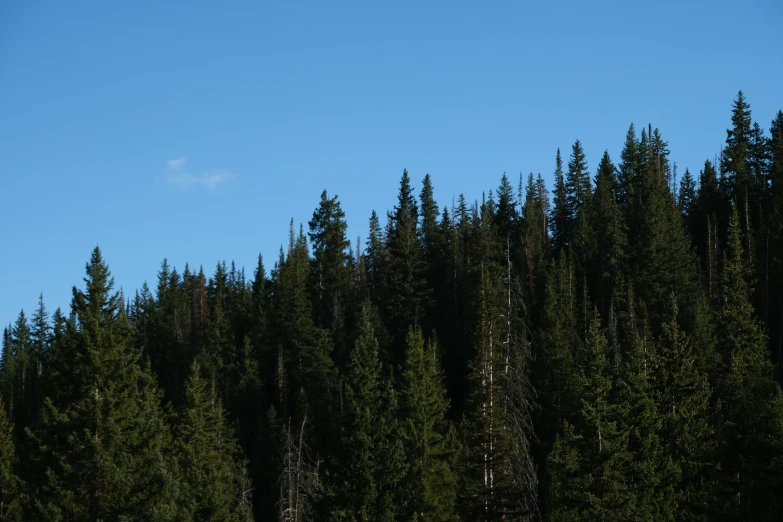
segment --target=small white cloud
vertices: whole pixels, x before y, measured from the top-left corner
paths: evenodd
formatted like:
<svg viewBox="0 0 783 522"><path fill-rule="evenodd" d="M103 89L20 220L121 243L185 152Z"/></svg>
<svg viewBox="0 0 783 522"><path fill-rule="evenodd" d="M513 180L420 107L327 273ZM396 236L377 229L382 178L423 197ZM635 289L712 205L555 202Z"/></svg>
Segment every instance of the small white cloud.
<svg viewBox="0 0 783 522"><path fill-rule="evenodd" d="M182 189L186 189L195 186L200 186L208 189L213 190L220 184L233 180L235 177L233 173L223 170L214 170L204 172L199 176L183 173L179 174L170 174L168 178L168 183Z"/></svg>
<svg viewBox="0 0 783 522"><path fill-rule="evenodd" d="M182 168L186 162L186 158L184 157L174 159L166 161L166 165L169 170L176 171Z"/></svg>

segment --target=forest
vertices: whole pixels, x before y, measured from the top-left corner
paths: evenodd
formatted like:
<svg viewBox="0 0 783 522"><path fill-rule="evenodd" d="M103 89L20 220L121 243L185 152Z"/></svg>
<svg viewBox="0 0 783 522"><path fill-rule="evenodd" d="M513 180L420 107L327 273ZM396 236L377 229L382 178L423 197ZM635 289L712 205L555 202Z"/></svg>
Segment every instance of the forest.
<svg viewBox="0 0 783 522"><path fill-rule="evenodd" d="M324 192L307 224L291 223L286 245L272 262L260 258L252 273L222 261L212 270L162 261L155 282L128 295L114 287L109 265L97 246L88 258L84 281L73 288L70 310L47 310L43 296L32 314L21 313L3 332L0 377L0 521L558 521L783 521L783 112L776 113L767 131L752 119L749 102L740 91L726 115L726 138L719 155L679 177L661 130L629 127L620 158L587 159L580 141L553 155L554 183L548 189L541 174L500 179L499 185L472 201L461 195L445 206L437 205L433 181L427 174L417 190L404 170L393 210L370 216L368 238L353 245L338 197Z"/></svg>

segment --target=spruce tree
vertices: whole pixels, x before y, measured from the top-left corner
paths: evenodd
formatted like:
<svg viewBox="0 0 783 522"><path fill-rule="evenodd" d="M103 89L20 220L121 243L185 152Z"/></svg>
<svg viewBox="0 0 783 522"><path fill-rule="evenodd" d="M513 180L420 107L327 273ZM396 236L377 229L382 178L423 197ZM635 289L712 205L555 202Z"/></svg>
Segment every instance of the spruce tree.
<svg viewBox="0 0 783 522"><path fill-rule="evenodd" d="M527 345L518 332L517 306L518 296L513 288L510 257L508 257L507 273L492 274L482 266L478 302L480 311L476 331L476 358L471 366L471 391L466 418L463 423L462 493L460 499L462 518L468 520L533 520L537 515L536 489L537 481L531 455L532 429L530 415L531 400L527 377ZM495 280L506 281L505 289Z"/></svg>
<svg viewBox="0 0 783 522"><path fill-rule="evenodd" d="M405 476L407 466L397 419L395 394L388 381L383 378L378 342L374 334L371 303L364 302L359 319L359 333L350 356L345 383L344 417L340 446L340 465L336 474L340 478L337 484L338 508L334 510L333 517L338 510L349 519L360 521L395 521L405 500L401 494L401 481Z"/></svg>
<svg viewBox="0 0 783 522"><path fill-rule="evenodd" d="M568 218L572 228L576 220L579 210L590 200L591 194L591 186L586 157L580 141L577 139L573 145L568 165L565 182L566 196L566 206Z"/></svg>
<svg viewBox="0 0 783 522"><path fill-rule="evenodd" d="M527 276L525 295L529 304L529 311L536 320L538 311L542 306L545 275L550 253L550 239L548 231L548 215L549 205L548 194L543 180L540 174L535 181L531 172L528 178L525 193L525 199L522 209L522 232L523 250L522 271Z"/></svg>
<svg viewBox="0 0 783 522"><path fill-rule="evenodd" d="M695 181L687 167L685 173L680 183L677 202L682 215L684 224L687 230L692 230L692 224L694 208L696 201L696 186Z"/></svg>
<svg viewBox="0 0 783 522"><path fill-rule="evenodd" d="M404 446L409 463L408 473L405 479L407 503L405 507L405 518L428 522L455 521L456 483L455 468L457 452L455 430L446 417L448 403L438 367L436 347L431 343L425 344L421 332L411 328L408 333L406 355L401 385L400 400Z"/></svg>
<svg viewBox="0 0 783 522"><path fill-rule="evenodd" d="M621 159L618 170L618 202L625 211L629 211L635 203L637 177L639 173L640 165L640 157L639 144L636 137L635 125L631 123L627 132L624 145L621 154Z"/></svg>
<svg viewBox="0 0 783 522"><path fill-rule="evenodd" d="M706 375L699 369L693 345L698 343L697 335L687 336L681 331L678 322L678 305L672 298L670 318L663 326L652 378L656 401L661 418L660 435L664 450L679 469L679 479L672 494L671 501L677 502L677 520L706 520L708 500L706 487L714 440L712 431L708 423L710 390Z"/></svg>
<svg viewBox="0 0 783 522"><path fill-rule="evenodd" d="M368 289L371 300L378 305L378 300L383 293L385 286L385 273L386 248L384 234L377 213L373 210L369 224L369 234L365 253L367 276Z"/></svg>
<svg viewBox="0 0 783 522"><path fill-rule="evenodd" d="M112 292L113 280L97 246L86 268L85 290L73 289L72 313L62 346L54 359L50 387L51 395L46 399L41 428L37 430L32 449L32 502L29 519L104 520L140 519L165 520L177 518L177 492L171 461L166 457L171 437L159 405L161 397L151 373L141 369L139 352L132 343L132 332L117 293Z"/></svg>
<svg viewBox="0 0 783 522"><path fill-rule="evenodd" d="M768 285L766 318L770 337L770 347L771 351L777 359L779 379L783 379L783 111L779 111L770 126L770 138L769 143L770 165L769 169L771 198L771 207L769 221L770 239L769 256L764 258L763 284Z"/></svg>
<svg viewBox="0 0 783 522"><path fill-rule="evenodd" d="M341 367L347 360L348 345L347 332L353 322L354 308L352 283L353 261L349 253L350 243L346 237L347 223L337 195L330 198L324 189L318 207L309 223L309 238L312 244L313 254L311 264L313 314L316 326L330 330L335 346L334 360Z"/></svg>
<svg viewBox="0 0 783 522"><path fill-rule="evenodd" d="M569 223L569 211L566 186L560 150L558 147L556 158L556 167L554 175L555 179L555 185L550 219L550 223L552 228L552 246L556 256L569 244L570 234Z"/></svg>
<svg viewBox="0 0 783 522"><path fill-rule="evenodd" d="M719 468L716 483L713 520L773 520L779 515L783 507L778 493L783 475L783 400L779 386L773 379L772 367L766 352L766 341L762 326L756 318L750 301L747 280L751 269L743 255L741 226L738 211L734 208L730 217L727 251L723 263L719 304L716 319L718 344L717 348L720 359L718 382L716 388L717 405L713 422L717 441L716 455Z"/></svg>
<svg viewBox="0 0 783 522"><path fill-rule="evenodd" d="M185 405L178 414L175 431L175 453L178 459L182 491L182 505L185 509L185 518L196 520L245 521L253 520L250 508L249 489L244 480L244 468L238 457L239 449L226 423L220 399L209 391L208 385L201 377L198 363L193 364L185 389Z"/></svg>
<svg viewBox="0 0 783 522"><path fill-rule="evenodd" d="M558 521L601 520L633 520L636 507L628 472L632 457L628 448L628 437L619 424L621 410L612 397L612 381L609 369L608 343L600 328L600 323L596 313L591 315L587 341L579 356L580 368L578 379L581 398L581 405L571 423L565 420L547 462L547 468L551 476L546 491L549 520Z"/></svg>
<svg viewBox="0 0 783 522"><path fill-rule="evenodd" d="M598 168L595 181L595 188L590 216L590 227L596 236L595 260L588 264L588 278L591 282L591 292L597 299L602 317L608 317L609 306L615 296L624 295L625 270L626 272L627 239L622 210L616 199L617 181L614 167L607 151L605 151Z"/></svg>
<svg viewBox="0 0 783 522"><path fill-rule="evenodd" d="M7 417L3 404L2 397L0 397L0 521L4 522L9 521L22 520L19 510L19 500L20 484L14 470L15 460L15 450L12 438L13 428Z"/></svg>
<svg viewBox="0 0 783 522"><path fill-rule="evenodd" d="M387 247L388 262L386 267L387 275L384 297L381 301L386 322L395 341L395 350L392 354L392 364L396 366L402 362L402 356L406 333L410 327L421 328L424 324L424 318L431 299L431 290L426 283L426 265L423 250L418 231L418 206L414 197L407 170L405 170L401 178L397 204L391 216Z"/></svg>
<svg viewBox="0 0 783 522"><path fill-rule="evenodd" d="M574 284L572 268L564 253L561 253L558 261L551 264L547 282L542 318L534 347L535 368L533 385L537 392L540 408L536 420L536 431L538 438L537 459L540 467L545 469L543 459L551 450L557 433L566 420L573 422L573 415L579 404L575 355L581 344L576 327Z"/></svg>

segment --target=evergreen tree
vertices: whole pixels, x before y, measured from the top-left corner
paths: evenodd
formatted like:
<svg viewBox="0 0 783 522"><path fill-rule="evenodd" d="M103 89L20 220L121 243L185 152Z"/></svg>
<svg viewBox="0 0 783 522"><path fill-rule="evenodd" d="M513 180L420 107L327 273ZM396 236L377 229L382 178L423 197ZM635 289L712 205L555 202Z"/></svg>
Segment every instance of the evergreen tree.
<svg viewBox="0 0 783 522"><path fill-rule="evenodd" d="M750 159L750 144L752 132L752 124L750 107L741 91L739 91L737 97L732 106L732 129L727 130L726 147L722 150L721 167L728 176L731 198L739 208L738 212L743 220L742 212L747 208L748 199L753 191L753 179L748 163Z"/></svg>
<svg viewBox="0 0 783 522"><path fill-rule="evenodd" d="M37 372L37 366L35 362L35 349L29 324L23 309L17 317L16 321L10 326L4 339L4 343L0 392L5 398L9 419L14 428L14 439L21 440L24 436L24 429L30 426L36 413L33 394L33 377Z"/></svg>
<svg viewBox="0 0 783 522"><path fill-rule="evenodd" d="M309 259L306 240L301 229L298 236L294 235L292 222L288 257L280 262L273 276L273 301L271 310L273 337L278 347L277 372L273 381L277 387L273 394L280 399L272 404L279 410L282 417L293 417L298 422L307 411L308 403L312 408L309 421L319 435L319 439L314 441L316 451L320 451L331 433L330 412L335 382L335 369L331 358L332 344L328 331L314 325L312 313L312 306L308 289L309 273Z"/></svg>
<svg viewBox="0 0 783 522"><path fill-rule="evenodd" d="M713 425L716 431L717 444L716 453L719 470L716 485L713 520L774 520L782 510L779 494L783 472L783 399L779 385L772 379L772 366L766 354L766 340L761 325L755 317L749 298L747 281L750 271L743 254L741 225L738 211L734 208L731 215L727 253L723 263L719 304L716 320L719 358L719 380L716 388L717 404Z"/></svg>
<svg viewBox="0 0 783 522"><path fill-rule="evenodd" d="M656 366L658 355L650 338L645 321L645 311L642 305L639 324L633 324L628 352L624 358L617 393L617 404L619 416L617 427L627 436L630 459L626 473L626 479L634 504L633 520L674 520L678 510L680 472L662 438L663 418L655 392L653 371Z"/></svg>
<svg viewBox="0 0 783 522"><path fill-rule="evenodd" d="M383 379L378 343L373 330L371 304L365 301L360 315L359 334L355 342L348 367L345 389L345 411L341 445L343 462L338 475L342 480L338 486L342 511L350 520L367 521L395 521L405 499L400 494L401 482L406 472L406 461L396 416L396 398L390 384Z"/></svg>
<svg viewBox="0 0 783 522"><path fill-rule="evenodd" d="M546 464L551 477L547 489L549 520L558 521L601 520L635 520L636 506L632 489L633 485L628 482L628 471L632 457L628 448L628 437L618 424L621 410L612 398L612 379L609 371L608 344L600 328L597 313L591 317L587 342L580 354L579 389L581 393L581 404L573 423L565 421Z"/></svg>
<svg viewBox="0 0 783 522"><path fill-rule="evenodd" d="M354 309L352 283L353 261L349 253L350 243L346 236L347 225L344 214L337 196L329 198L326 191L323 191L319 205L309 223L309 236L313 249L313 257L311 263L313 313L316 325L331 332L336 349L334 355L335 360L340 366L346 362L348 347L347 331L353 322Z"/></svg>
<svg viewBox="0 0 783 522"><path fill-rule="evenodd" d="M646 166L637 188L637 202L632 210L628 236L633 239L631 257L631 270L636 294L646 305L650 313L650 322L656 334L658 325L664 322L671 290L676 292L678 302L690 310L698 295L696 263L691 250L690 240L683 227L681 215L667 184L668 165L666 144L656 130L650 132L652 139L647 142Z"/></svg>
<svg viewBox="0 0 783 522"><path fill-rule="evenodd" d="M170 437L159 403L161 398L151 373L140 368L138 350L134 347L129 322L120 309L119 295L112 292L113 280L97 246L86 268L85 290L73 289L72 314L74 318L68 325L62 349L53 362L56 366L51 385L52 395L46 399L41 428L37 433L33 450L31 519L42 520L80 519L101 520L143 519L166 520L175 518L178 494L171 463L166 456Z"/></svg>
<svg viewBox="0 0 783 522"><path fill-rule="evenodd" d="M405 334L411 325L420 329L424 323L424 314L429 305L431 292L426 283L426 267L424 254L418 231L418 208L410 183L410 179L406 169L402 176L397 204L391 217L387 246L388 263L386 268L387 274L382 310L385 314L386 322L395 341L395 350L392 354L392 365L399 365L402 361L402 350L405 340Z"/></svg>
<svg viewBox="0 0 783 522"><path fill-rule="evenodd" d="M769 144L770 164L769 168L771 199L771 206L769 222L769 239L770 245L767 251L770 254L763 259L764 268L762 281L764 286L768 288L764 293L767 297L767 304L765 312L770 338L770 347L772 354L777 357L778 371L779 378L783 379L783 325L783 111L779 111L770 126L770 137Z"/></svg>
<svg viewBox="0 0 783 522"><path fill-rule="evenodd" d="M569 243L570 236L569 223L570 213L567 198L567 192L565 180L563 172L563 166L559 147L556 155L555 184L550 221L552 229L552 242L553 250L556 255L566 247Z"/></svg>
<svg viewBox="0 0 783 522"><path fill-rule="evenodd" d="M377 213L373 211L370 219L368 240L365 254L368 285L369 294L374 303L378 304L378 299L382 295L385 281L385 264L386 252L384 239Z"/></svg>
<svg viewBox="0 0 783 522"><path fill-rule="evenodd" d="M182 479L181 483L183 502L187 518L198 520L243 521L252 520L249 498L250 492L244 479L244 468L237 458L238 448L227 426L220 399L209 392L206 382L201 378L198 363L193 364L185 389L185 405L178 415L175 433L175 452L177 456Z"/></svg>
<svg viewBox="0 0 783 522"><path fill-rule="evenodd" d="M686 336L680 329L678 323L678 305L673 301L669 321L663 325L656 362L652 378L657 403L661 418L660 435L664 450L679 470L679 480L669 500L677 503L677 520L706 520L706 508L708 501L706 486L713 444L713 435L708 423L708 411L710 391L706 376L699 370L692 344L698 338Z"/></svg>
<svg viewBox="0 0 783 522"><path fill-rule="evenodd" d="M683 218L684 224L689 231L692 230L692 223L694 208L696 201L696 186L695 181L687 167L685 173L680 183L678 197L678 205Z"/></svg>
<svg viewBox="0 0 783 522"><path fill-rule="evenodd" d="M427 302L426 319L422 326L424 330L429 332L433 330L440 332L446 331L449 326L449 317L441 305L449 299L445 278L446 249L444 231L438 222L439 216L438 206L434 199L434 191L431 178L427 173L422 182L422 188L420 192L420 206L421 210L420 231L424 257L426 285L431 291L430 298Z"/></svg>
<svg viewBox="0 0 783 522"><path fill-rule="evenodd" d="M572 147L572 151L569 159L565 182L567 215L572 227L576 220L579 210L590 200L591 194L591 184L585 154L580 141L576 140Z"/></svg>
<svg viewBox="0 0 783 522"><path fill-rule="evenodd" d="M621 153L621 159L618 170L618 190L617 195L618 201L624 210L629 211L635 203L636 182L640 167L640 159L639 142L637 141L635 128L633 123L631 123L627 132L623 149Z"/></svg>
<svg viewBox="0 0 783 522"><path fill-rule="evenodd" d="M574 357L581 344L576 327L573 272L565 254L561 253L558 262L551 264L546 289L543 314L533 353L535 362L534 385L538 395L538 403L541 408L536 420L536 431L539 441L538 456L539 466L543 467L543 457L550 452L557 432L566 420L573 420L572 416L578 407L579 401Z"/></svg>
<svg viewBox="0 0 783 522"><path fill-rule="evenodd" d="M436 347L431 343L425 345L421 332L410 329L407 338L407 346L404 370L402 376L401 401L402 431L405 450L409 463L409 469L405 479L407 504L405 508L405 518L429 522L455 520L456 485L455 462L457 452L454 428L446 417L448 405L437 364Z"/></svg>
<svg viewBox="0 0 783 522"><path fill-rule="evenodd" d="M525 341L518 334L515 306L518 298L513 290L510 257L507 256L506 289L493 284L495 276L482 266L481 283L478 299L480 308L479 323L476 333L476 358L472 365L471 380L472 390L466 419L463 423L464 447L461 505L462 517L468 520L533 520L537 514L536 490L537 482L531 456L532 429L530 415L531 402L526 373L527 366Z"/></svg>
<svg viewBox="0 0 783 522"><path fill-rule="evenodd" d="M6 415L3 404L2 397L0 397L0 521L4 522L7 521L22 520L19 511L19 490L20 484L14 470L15 458L15 450L12 438L12 434L13 428Z"/></svg>
<svg viewBox="0 0 783 522"><path fill-rule="evenodd" d="M527 277L525 294L530 305L529 312L535 314L542 302L545 274L550 252L550 242L547 219L549 206L548 194L541 175L534 181L532 173L528 177L525 194L525 199L522 210L522 237L524 257L522 263L523 270Z"/></svg>
<svg viewBox="0 0 783 522"><path fill-rule="evenodd" d="M615 296L624 295L624 288L627 245L627 240L622 211L616 200L617 181L614 166L606 150L598 167L595 183L595 191L592 202L590 229L596 234L595 260L588 265L588 277L592 282L591 293L597 297L601 317L608 317L609 307Z"/></svg>

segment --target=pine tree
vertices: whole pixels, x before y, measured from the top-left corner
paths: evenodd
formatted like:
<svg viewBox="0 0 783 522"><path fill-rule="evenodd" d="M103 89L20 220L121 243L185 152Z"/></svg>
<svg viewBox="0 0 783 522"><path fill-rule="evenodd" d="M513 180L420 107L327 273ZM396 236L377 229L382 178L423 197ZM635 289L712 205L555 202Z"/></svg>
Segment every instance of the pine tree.
<svg viewBox="0 0 783 522"><path fill-rule="evenodd" d="M50 397L46 399L41 428L37 431L32 450L33 466L31 519L83 519L96 520L145 519L166 520L175 518L178 493L167 454L170 436L159 404L161 398L151 373L141 369L138 350L134 347L129 321L122 311L118 293L112 293L113 280L97 246L86 268L85 290L73 289L72 312L73 320L69 321L63 345L54 359Z"/></svg>
<svg viewBox="0 0 783 522"><path fill-rule="evenodd" d="M369 234L365 254L369 294L371 299L377 305L379 297L383 294L383 290L385 287L385 262L386 256L385 241L378 217L376 212L373 210L369 224Z"/></svg>
<svg viewBox="0 0 783 522"><path fill-rule="evenodd" d="M522 266L524 272L527 276L526 300L529 304L529 310L531 314L536 314L542 303L545 275L550 253L550 240L548 230L548 213L549 207L548 194L543 180L540 174L535 181L531 172L528 178L525 194L525 199L522 210L522 236L524 257ZM532 316L536 319L537 315Z"/></svg>
<svg viewBox="0 0 783 522"><path fill-rule="evenodd" d="M597 298L601 317L608 317L609 306L615 297L624 294L624 287L626 264L627 240L624 219L616 198L617 182L614 166L606 150L600 162L596 178L592 203L590 228L594 231L596 238L595 260L588 264L588 278L592 283L590 291Z"/></svg>
<svg viewBox="0 0 783 522"><path fill-rule="evenodd" d="M689 231L692 230L692 224L694 208L696 201L696 186L695 181L687 167L685 173L680 183L677 203L683 218L684 225Z"/></svg>
<svg viewBox="0 0 783 522"><path fill-rule="evenodd" d="M175 432L175 451L177 455L181 477L183 503L186 518L201 520L239 521L252 520L249 498L249 490L245 490L243 465L237 458L239 449L226 424L225 417L219 398L210 392L206 383L201 377L198 363L194 363L186 384L184 408L178 413Z"/></svg>
<svg viewBox="0 0 783 522"><path fill-rule="evenodd" d="M656 129L647 145L646 166L638 185L637 202L632 212L628 233L632 247L630 263L636 295L645 303L650 313L650 323L656 335L659 325L664 321L671 291L676 291L678 302L682 303L683 308L690 310L698 295L697 276L697 266L691 249L690 240L683 227L681 215L667 184L668 165L666 143L662 141Z"/></svg>
<svg viewBox="0 0 783 522"><path fill-rule="evenodd" d="M770 126L770 138L769 143L770 165L769 169L771 198L771 209L769 213L770 245L768 249L769 255L763 259L764 267L762 284L769 289L764 295L768 295L766 317L770 339L770 350L777 357L778 371L779 378L783 379L783 111L779 111Z"/></svg>
<svg viewBox="0 0 783 522"><path fill-rule="evenodd" d="M561 253L558 262L551 264L546 289L543 314L533 352L535 363L534 380L533 384L538 394L538 403L541 409L536 418L536 432L539 442L537 451L539 467L544 468L543 458L551 451L556 434L566 420L573 421L573 413L578 409L579 401L574 357L581 344L576 327L574 285L572 268L566 259L565 254Z"/></svg>
<svg viewBox="0 0 783 522"><path fill-rule="evenodd" d="M349 519L363 521L396 521L403 500L400 494L402 481L406 472L406 461L396 416L396 399L390 384L383 378L378 343L373 330L371 304L365 301L360 314L359 334L355 342L348 366L345 387L345 411L341 445L341 465L337 474L341 481L337 485L340 509Z"/></svg>
<svg viewBox="0 0 783 522"><path fill-rule="evenodd" d="M732 199L739 208L738 213L745 209L745 204L753 189L753 181L748 163L750 158L750 143L752 130L751 111L742 91L739 91L737 97L732 106L732 129L727 130L726 146L723 150L721 158L721 167L728 175Z"/></svg>
<svg viewBox="0 0 783 522"><path fill-rule="evenodd" d="M531 455L532 429L530 415L531 400L527 379L527 356L526 343L517 330L517 295L513 289L510 256L507 256L507 270L505 274L505 289L493 282L498 277L482 266L478 301L480 310L479 323L476 329L476 358L472 365L471 380L472 390L466 419L462 424L464 444L462 487L464 493L460 495L463 520L533 520L537 514L536 490L537 481Z"/></svg>
<svg viewBox="0 0 783 522"><path fill-rule="evenodd" d="M639 323L632 332L627 355L623 361L617 394L617 404L619 416L617 426L628 438L628 448L631 458L625 475L634 504L633 520L674 520L678 511L680 472L662 438L663 421L662 412L656 399L653 372L659 357L649 336L644 307L642 306Z"/></svg>
<svg viewBox="0 0 783 522"><path fill-rule="evenodd" d="M506 174L504 173L497 191L497 202L494 217L498 237L501 242L505 244L507 240L513 240L515 247L518 233L519 215L513 188Z"/></svg>
<svg viewBox="0 0 783 522"><path fill-rule="evenodd" d="M407 338L407 346L404 370L402 375L401 402L402 429L405 451L410 465L405 482L408 489L405 496L408 500L405 517L425 522L448 521L455 520L456 480L454 467L457 452L454 428L446 417L448 405L437 364L436 347L431 343L425 345L421 332L410 329Z"/></svg>
<svg viewBox="0 0 783 522"><path fill-rule="evenodd" d="M556 156L555 185L550 220L552 231L552 245L555 256L569 244L570 235L569 224L569 209L567 199L567 194L560 149L558 148Z"/></svg>
<svg viewBox="0 0 783 522"><path fill-rule="evenodd" d="M761 324L754 316L753 308L749 300L747 279L751 270L743 254L739 213L734 206L729 224L728 248L723 264L719 305L716 320L719 358L719 381L716 387L717 407L713 422L717 440L716 456L720 471L717 475L713 519L719 520L774 520L782 508L779 495L783 473L783 401L779 385L772 379L772 366L766 354L766 341Z"/></svg>
<svg viewBox="0 0 783 522"><path fill-rule="evenodd" d="M15 450L12 438L13 428L6 415L3 404L2 397L0 397L0 521L4 522L7 521L22 520L19 510L19 490L20 484L14 470L15 458Z"/></svg>
<svg viewBox="0 0 783 522"><path fill-rule="evenodd" d="M391 334L395 340L395 350L392 354L392 365L399 365L402 360L402 350L405 340L405 334L411 325L420 329L424 324L424 315L431 299L431 292L426 283L426 267L423 249L418 232L418 208L410 183L410 179L406 169L402 176L397 204L391 217L387 246L388 255L387 276L382 309Z"/></svg>
<svg viewBox="0 0 783 522"><path fill-rule="evenodd" d="M336 348L334 358L339 367L347 361L348 344L347 331L354 321L355 307L352 297L354 293L352 287L353 261L349 253L350 243L346 236L347 225L344 212L336 195L330 199L324 189L318 207L309 223L309 238L312 244L313 254L311 265L313 314L317 326L330 331Z"/></svg>
<svg viewBox="0 0 783 522"><path fill-rule="evenodd" d="M572 147L572 151L569 159L565 182L567 215L572 227L576 221L577 215L582 207L590 200L591 194L591 184L585 154L580 141L576 140Z"/></svg>
<svg viewBox="0 0 783 522"><path fill-rule="evenodd" d="M623 149L621 153L621 159L618 170L618 201L623 209L629 211L635 205L637 179L640 167L640 159L639 142L637 141L635 128L633 123L631 123L627 132Z"/></svg>
<svg viewBox="0 0 783 522"><path fill-rule="evenodd" d="M446 284L446 258L446 238L443 230L439 222L439 213L437 204L434 198L434 190L431 178L427 173L422 182L422 188L420 192L420 233L423 250L425 269L426 287L431 290L430 299L426 300L425 321L421 326L427 332L445 332L449 326L449 317L442 306L449 298L449 294Z"/></svg>
<svg viewBox="0 0 783 522"><path fill-rule="evenodd" d="M38 370L35 361L35 349L29 324L23 309L7 331L4 342L0 393L5 397L8 414L11 423L14 427L14 438L18 441L23 439L25 428L30 427L37 410L34 405L33 388L33 379Z"/></svg>
<svg viewBox="0 0 783 522"><path fill-rule="evenodd" d="M708 423L708 411L710 391L706 376L699 369L692 344L696 338L686 336L678 326L678 305L673 299L669 320L663 327L652 379L661 418L660 435L665 452L679 468L679 480L671 494L671 500L678 503L678 520L706 520L705 508L708 504L706 485L708 468L713 448L713 435Z"/></svg>
<svg viewBox="0 0 783 522"><path fill-rule="evenodd" d="M272 290L275 298L270 306L272 337L278 348L277 354L274 396L280 399L273 403L283 418L294 417L296 423L302 420L309 404L312 408L309 412L309 421L323 440L314 441L316 451L322 450L321 443L325 444L331 432L330 412L335 383L335 368L331 357L332 347L331 337L328 331L317 327L313 322L312 307L308 286L309 276L309 259L306 241L302 229L296 237L291 223L289 255L279 262L273 275ZM300 404L300 398L305 398L305 403Z"/></svg>
<svg viewBox="0 0 783 522"><path fill-rule="evenodd" d="M548 471L551 475L546 494L548 498L549 520L558 521L599 520L633 520L636 507L628 478L628 471L632 457L628 448L628 437L618 425L621 410L612 398L612 381L609 369L607 340L601 331L597 314L592 314L587 341L579 356L580 370L578 379L581 396L581 405L573 422L565 421L547 462Z"/></svg>

